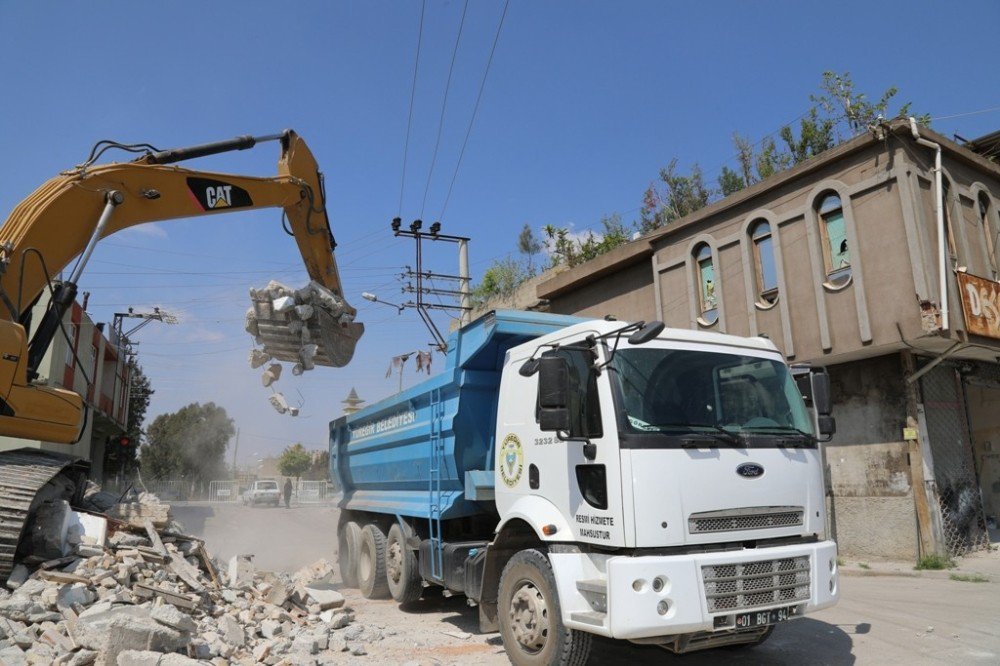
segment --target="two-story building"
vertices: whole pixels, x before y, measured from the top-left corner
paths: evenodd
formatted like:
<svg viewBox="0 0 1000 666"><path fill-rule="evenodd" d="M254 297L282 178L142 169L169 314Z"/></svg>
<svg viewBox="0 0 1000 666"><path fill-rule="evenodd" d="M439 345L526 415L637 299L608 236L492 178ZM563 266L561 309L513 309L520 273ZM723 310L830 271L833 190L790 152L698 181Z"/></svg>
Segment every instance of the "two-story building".
<svg viewBox="0 0 1000 666"><path fill-rule="evenodd" d="M912 558L930 552L961 554L986 547L1000 517L1000 188L1000 167L974 150L902 119L849 141L598 258L541 282L536 292L551 312L664 321L669 326L770 338L791 362L828 366L832 377L838 432L825 448L830 530L846 553L859 556Z"/></svg>
<svg viewBox="0 0 1000 666"><path fill-rule="evenodd" d="M80 303L74 302L64 317L63 326L66 336L58 331L39 368L39 381L75 391L84 397L86 408L85 426L78 443L70 445L0 436L0 451L26 447L33 448L80 457L91 462L91 478L99 482L103 480L104 462L108 446L119 446L119 438L126 430L128 406L129 365L116 334L111 326L93 321ZM47 299L42 298L32 311L32 321L40 321L48 305Z"/></svg>

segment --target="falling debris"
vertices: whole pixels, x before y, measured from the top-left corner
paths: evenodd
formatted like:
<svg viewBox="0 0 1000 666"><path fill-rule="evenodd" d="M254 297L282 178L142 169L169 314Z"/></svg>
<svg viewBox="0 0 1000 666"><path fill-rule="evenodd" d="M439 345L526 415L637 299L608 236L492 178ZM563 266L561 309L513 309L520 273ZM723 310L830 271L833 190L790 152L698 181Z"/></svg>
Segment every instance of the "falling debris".
<svg viewBox="0 0 1000 666"><path fill-rule="evenodd" d="M268 387L281 378L282 366L277 363L272 363L262 375L262 382L264 387Z"/></svg>
<svg viewBox="0 0 1000 666"><path fill-rule="evenodd" d="M289 407L282 393L273 393L269 398L269 400L272 405L279 414L284 414L289 411Z"/></svg>
<svg viewBox="0 0 1000 666"><path fill-rule="evenodd" d="M271 355L263 351L256 349L252 349L249 355L249 361L251 368L256 369L263 366L266 363L272 359Z"/></svg>
<svg viewBox="0 0 1000 666"><path fill-rule="evenodd" d="M353 321L354 311L343 299L316 281L311 281L306 287L296 290L272 280L264 289L250 289L252 306L247 313L245 328L266 353L276 360L302 364L302 370L308 370L317 365L342 367L350 361L356 344L364 330L363 325ZM315 351L307 352L308 359L303 358L303 346L314 345Z"/></svg>

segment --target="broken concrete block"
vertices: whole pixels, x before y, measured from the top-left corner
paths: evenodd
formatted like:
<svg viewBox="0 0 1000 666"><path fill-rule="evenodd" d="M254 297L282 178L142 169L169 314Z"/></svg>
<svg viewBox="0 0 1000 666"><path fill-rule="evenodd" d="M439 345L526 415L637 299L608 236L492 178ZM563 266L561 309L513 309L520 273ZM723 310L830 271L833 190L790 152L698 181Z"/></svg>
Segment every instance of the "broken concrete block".
<svg viewBox="0 0 1000 666"><path fill-rule="evenodd" d="M252 560L253 555L237 555L230 559L228 574L230 587L238 589L248 589L253 586L254 572L254 568Z"/></svg>
<svg viewBox="0 0 1000 666"><path fill-rule="evenodd" d="M120 614L108 623L102 655L107 665L117 664L118 654L130 650L154 650L164 652L171 652L179 649L187 644L188 638L181 632L158 623L148 616L144 617Z"/></svg>
<svg viewBox="0 0 1000 666"><path fill-rule="evenodd" d="M246 313L245 324L245 331L255 337L259 336L259 323L253 308L249 308ZM252 298L255 290L251 290L251 296Z"/></svg>
<svg viewBox="0 0 1000 666"><path fill-rule="evenodd" d="M294 308L297 316L302 320L307 320L311 318L315 313L313 306L306 304L302 305L299 305Z"/></svg>
<svg viewBox="0 0 1000 666"><path fill-rule="evenodd" d="M257 369L272 359L271 355L264 351L257 349L252 349L249 355L249 363L252 369Z"/></svg>
<svg viewBox="0 0 1000 666"><path fill-rule="evenodd" d="M341 593L334 589L333 585L326 583L317 583L306 587L305 590L309 597L315 601L320 606L320 610L326 610L340 608L345 604L345 599Z"/></svg>
<svg viewBox="0 0 1000 666"><path fill-rule="evenodd" d="M272 384L280 379L282 368L281 364L275 363L269 366L262 376L262 382L264 387L268 387Z"/></svg>
<svg viewBox="0 0 1000 666"><path fill-rule="evenodd" d="M304 370L311 370L315 367L314 358L318 351L318 346L315 344L306 344L301 347L299 354L300 362Z"/></svg>
<svg viewBox="0 0 1000 666"><path fill-rule="evenodd" d="M295 306L295 299L290 296L281 296L272 300L272 308L275 313L283 313L293 309Z"/></svg>
<svg viewBox="0 0 1000 666"><path fill-rule="evenodd" d="M150 617L161 624L183 632L192 633L196 631L197 625L193 618L170 604L164 604L159 606L155 606L150 612Z"/></svg>
<svg viewBox="0 0 1000 666"><path fill-rule="evenodd" d="M292 371L293 375L298 376L302 375L305 369L301 363L297 363L293 366Z"/></svg>
<svg viewBox="0 0 1000 666"><path fill-rule="evenodd" d="M234 647L243 647L246 641L246 637L243 628L233 616L229 615L224 615L218 619L218 626L222 634L222 639L228 644Z"/></svg>
<svg viewBox="0 0 1000 666"><path fill-rule="evenodd" d="M58 589L56 604L57 608L72 608L78 604L82 606L88 606L97 600L97 595L93 592L85 585L80 583L69 585L65 585Z"/></svg>
<svg viewBox="0 0 1000 666"><path fill-rule="evenodd" d="M283 630L281 622L273 619L267 619L262 621L259 628L260 634L267 639L272 639L282 634Z"/></svg>
<svg viewBox="0 0 1000 666"><path fill-rule="evenodd" d="M288 405L282 393L275 393L269 396L269 401L278 413L283 414L287 413L288 409Z"/></svg>

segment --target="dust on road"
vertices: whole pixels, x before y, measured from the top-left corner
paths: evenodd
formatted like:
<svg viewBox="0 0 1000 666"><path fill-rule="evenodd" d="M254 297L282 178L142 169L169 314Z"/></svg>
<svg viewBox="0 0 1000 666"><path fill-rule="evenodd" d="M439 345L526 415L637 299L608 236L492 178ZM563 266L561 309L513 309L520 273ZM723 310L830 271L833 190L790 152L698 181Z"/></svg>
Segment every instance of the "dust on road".
<svg viewBox="0 0 1000 666"><path fill-rule="evenodd" d="M719 650L676 657L656 647L644 647L597 639L590 664L659 664L693 666L726 663L761 665L939 664L943 663L1000 664L1000 638L995 630L1000 611L1000 582L973 584L941 579L884 577L848 578L841 578L841 602L833 608L778 626L771 639L755 649ZM498 634L478 634L478 613L460 596L446 598L435 592L412 604L366 600L354 589L342 589L348 604L356 610L358 622L378 626L384 639L368 645L368 659L373 663L474 664L495 665L508 664ZM335 561L337 510L330 507L255 508L218 504L176 504L172 512L189 533L205 538L210 551L222 558L254 552L257 569L295 570L322 557Z"/></svg>

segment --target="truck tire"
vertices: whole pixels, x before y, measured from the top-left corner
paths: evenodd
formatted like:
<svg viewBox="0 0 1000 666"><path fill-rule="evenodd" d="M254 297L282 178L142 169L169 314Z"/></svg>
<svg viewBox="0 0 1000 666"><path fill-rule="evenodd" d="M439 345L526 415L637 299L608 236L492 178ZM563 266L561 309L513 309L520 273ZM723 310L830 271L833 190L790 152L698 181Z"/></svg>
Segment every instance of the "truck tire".
<svg viewBox="0 0 1000 666"><path fill-rule="evenodd" d="M418 600L421 596L423 588L415 553L407 547L406 540L403 530L398 523L394 523L389 531L386 543L386 561L385 565L388 585L392 598L399 603L408 603Z"/></svg>
<svg viewBox="0 0 1000 666"><path fill-rule="evenodd" d="M358 561L361 537L361 529L357 522L347 521L340 526L338 537L338 564L342 582L347 587L358 588Z"/></svg>
<svg viewBox="0 0 1000 666"><path fill-rule="evenodd" d="M592 634L567 628L562 623L560 606L554 576L547 556L538 550L531 549L518 552L508 562L501 575L498 594L498 616L502 640L509 659L514 666L580 666L587 661L591 648Z"/></svg>
<svg viewBox="0 0 1000 666"><path fill-rule="evenodd" d="M362 528L358 558L357 573L359 587L364 597L370 599L386 599L390 597L385 565L386 537L384 533L377 525L369 523Z"/></svg>

